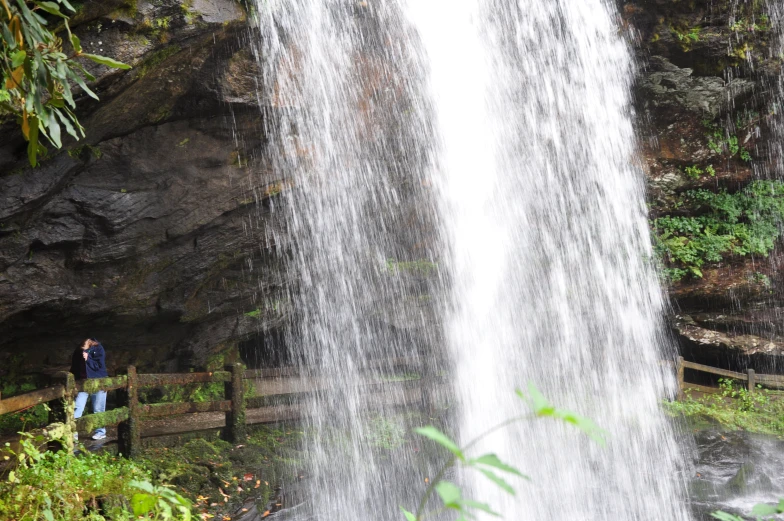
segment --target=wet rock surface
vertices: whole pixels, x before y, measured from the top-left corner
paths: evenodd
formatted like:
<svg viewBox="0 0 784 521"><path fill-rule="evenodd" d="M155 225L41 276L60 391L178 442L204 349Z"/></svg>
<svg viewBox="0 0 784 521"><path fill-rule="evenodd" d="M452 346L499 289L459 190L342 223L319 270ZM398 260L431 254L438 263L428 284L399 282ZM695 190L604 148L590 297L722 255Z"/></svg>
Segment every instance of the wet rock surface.
<svg viewBox="0 0 784 521"><path fill-rule="evenodd" d="M753 180L771 175L775 158L772 152L774 88L781 69L781 60L776 55L777 37L765 7L760 3L708 2L672 2L653 0L622 3L622 14L636 41L635 47L641 67L636 92L636 106L642 135L642 155L648 183L650 217L699 215L701 210L684 205L682 193L696 189L736 193ZM695 360L735 369L755 368L759 373L777 370L784 322L778 313L767 311L775 308L783 284L778 269L782 256L776 249L769 257L729 255L719 262L706 263L702 268L702 277L686 276L668 287L673 307L672 329L684 355ZM731 153L720 141L731 139L737 144L737 152Z"/></svg>
<svg viewBox="0 0 784 521"><path fill-rule="evenodd" d="M709 520L711 511L722 510L732 513L748 515L755 504L766 502L771 503L784 496L784 482L780 470L784 461L784 441L775 438L741 432L726 432L714 427L695 432L690 466L689 493L695 513L699 519Z"/></svg>
<svg viewBox="0 0 784 521"><path fill-rule="evenodd" d="M263 119L256 95L247 85L258 78L257 66L241 41L249 36L244 12L234 0L207 0L190 3L187 10L178 2L88 3L76 18L75 29L87 51L108 55L134 65L126 74L94 65L100 104L80 99L81 120L88 130L86 141L68 143L34 170L25 165L24 145L14 124L5 124L0 130L0 360L23 353L28 356L20 363L34 369L66 365L69 351L80 337L95 336L106 342L111 370L133 362L147 370L199 365L218 352L280 324L285 310L263 308L251 318L242 314L257 308L251 296L261 288L272 302L284 283L274 237L284 237L273 206L282 179L264 162Z"/></svg>

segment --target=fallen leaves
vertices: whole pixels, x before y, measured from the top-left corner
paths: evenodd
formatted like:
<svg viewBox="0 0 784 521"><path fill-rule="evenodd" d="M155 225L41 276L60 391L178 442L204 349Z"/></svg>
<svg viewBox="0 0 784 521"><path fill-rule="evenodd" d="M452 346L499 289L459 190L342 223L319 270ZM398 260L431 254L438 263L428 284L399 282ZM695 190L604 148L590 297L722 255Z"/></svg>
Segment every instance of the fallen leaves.
<svg viewBox="0 0 784 521"><path fill-rule="evenodd" d="M219 487L218 490L221 495L223 498L224 503L227 503L230 497L230 495L225 493L222 488Z"/></svg>

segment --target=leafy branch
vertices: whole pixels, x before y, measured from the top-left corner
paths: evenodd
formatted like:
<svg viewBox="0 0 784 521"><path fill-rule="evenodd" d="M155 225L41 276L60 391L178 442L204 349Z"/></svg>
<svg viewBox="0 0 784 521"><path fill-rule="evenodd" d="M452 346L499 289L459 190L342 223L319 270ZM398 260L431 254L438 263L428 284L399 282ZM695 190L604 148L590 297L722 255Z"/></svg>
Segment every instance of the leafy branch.
<svg viewBox="0 0 784 521"><path fill-rule="evenodd" d="M83 52L79 39L70 29L68 16L61 10L61 6L71 12L76 10L67 0L46 1L36 0L0 0L0 72L2 79L0 86L0 115L10 114L16 117L24 137L28 144L27 151L30 164L36 167L39 155L47 153L40 141L41 133L54 148L62 148L62 128L77 140L86 135L74 112L76 107L71 86L77 85L86 93L97 100L98 96L87 86L86 81L96 81L94 77L84 68L78 59L85 58L112 68L129 70L130 66L110 58ZM73 51L71 55L65 55L62 39L49 29L49 22L61 19Z"/></svg>
<svg viewBox="0 0 784 521"><path fill-rule="evenodd" d="M436 427L431 426L415 429L415 432L437 443L450 452L452 456L439 470L423 494L415 513L400 507L407 521L421 521L451 510L458 514L457 521L465 521L473 517L473 511L481 511L495 516L499 516L488 504L465 498L462 491L456 484L443 479L448 470L456 466L477 471L509 495L515 495L515 490L506 479L506 474L524 479L530 479L515 468L501 461L496 454L490 453L474 458L469 458L466 454L478 443L493 433L516 423L542 417L550 417L573 425L603 446L605 442L605 432L588 419L555 407L543 396L533 384L529 384L527 393L517 389L518 396L530 406L531 412L508 419L482 433L461 447ZM434 493L439 496L442 505L434 510L426 511L427 505Z"/></svg>
<svg viewBox="0 0 784 521"><path fill-rule="evenodd" d="M774 505L766 504L758 504L754 506L751 513L757 521L767 520L769 521L773 521L773 516L784 513L784 498L778 502L780 503ZM746 521L745 518L721 511L718 511L711 514L712 517L721 521Z"/></svg>

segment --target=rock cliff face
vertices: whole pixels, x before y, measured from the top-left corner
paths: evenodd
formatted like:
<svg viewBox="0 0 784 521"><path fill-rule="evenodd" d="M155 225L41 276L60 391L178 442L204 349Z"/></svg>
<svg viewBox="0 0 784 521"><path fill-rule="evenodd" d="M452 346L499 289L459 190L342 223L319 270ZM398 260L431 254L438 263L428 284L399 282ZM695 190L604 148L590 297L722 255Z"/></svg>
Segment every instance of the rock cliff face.
<svg viewBox="0 0 784 521"><path fill-rule="evenodd" d="M632 30L641 67L636 95L643 156L648 177L650 208L654 235L663 236L664 231L655 227L657 216L700 216L706 208L688 202L682 195L701 188L714 193L738 193L754 179L776 178L772 127L776 120L776 90L781 70L774 14L767 12L765 2L648 1L625 2L622 8L624 20ZM780 305L782 278L777 268L782 258L778 247L768 255L728 254L702 265L700 277L690 274L671 282L668 288L673 308L671 323L683 354L694 360L721 366L753 366L759 371L777 370L784 343Z"/></svg>
<svg viewBox="0 0 784 521"><path fill-rule="evenodd" d="M275 208L277 195L292 185L269 165L264 137L273 103L256 98L259 76L248 40L251 36L243 6L234 0L85 1L73 24L88 52L101 52L135 66L129 73L93 66L100 102L80 100L80 117L89 132L86 141L68 143L34 170L27 168L24 145L13 122L0 125L0 374L10 363L33 370L63 366L76 342L90 334L109 344L113 369L133 362L144 370L204 367L237 358L274 365L280 362L280 338L285 319L287 278L281 258L287 233ZM621 16L635 43L641 65L636 98L643 157L649 179L651 216L686 215L700 211L680 205L680 194L693 188L738 191L756 176L766 176L770 170L771 85L777 85L781 62L775 51L773 27L760 2L641 0L620 3ZM776 269L782 254L776 249L769 258L733 255L702 266L702 277L688 276L672 284L673 327L687 356L707 362L768 364L784 351L778 295L783 282ZM711 144L710 134L717 132L736 138L737 152Z"/></svg>
<svg viewBox="0 0 784 521"><path fill-rule="evenodd" d="M250 299L260 289L271 304L284 283L275 250L259 246L274 244L278 224L271 199L281 190L278 175L264 166L263 119L256 95L258 72L247 45L248 30L243 9L233 0L200 0L187 3L167 0L152 2L87 2L76 17L76 31L88 51L101 51L134 66L126 75L94 66L100 103L80 100L82 122L89 131L86 141L71 143L32 170L25 164L23 143L14 124L6 123L0 132L0 359L31 367L62 365L80 337L97 336L111 347L110 362L115 368L133 361L148 369L199 366L233 346L260 331L274 331L281 317L270 303L252 316L242 314L260 307ZM245 273L250 262L255 265L253 278Z"/></svg>

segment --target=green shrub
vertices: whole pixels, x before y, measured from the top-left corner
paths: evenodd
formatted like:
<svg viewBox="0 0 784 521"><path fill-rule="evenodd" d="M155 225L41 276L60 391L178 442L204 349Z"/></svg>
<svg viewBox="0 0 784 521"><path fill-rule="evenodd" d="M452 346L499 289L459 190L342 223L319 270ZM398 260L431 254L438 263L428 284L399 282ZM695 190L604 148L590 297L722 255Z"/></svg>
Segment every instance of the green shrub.
<svg viewBox="0 0 784 521"><path fill-rule="evenodd" d="M48 440L27 435L22 438L18 452L12 451L8 442L4 451L6 459L15 458L16 467L9 472L5 481L0 481L0 519L12 519L17 521L70 520L76 521L129 520L142 516L146 519L165 520L190 520L190 503L172 490L150 484L148 471L137 463L105 453L100 454L84 451L78 458L67 451L43 452L38 448Z"/></svg>
<svg viewBox="0 0 784 521"><path fill-rule="evenodd" d="M687 275L702 277L701 267L706 263L717 263L734 256L756 255L768 256L781 233L779 225L784 218L784 184L780 181L755 181L742 190L732 194L725 191L716 193L706 190L691 190L681 195L675 206L692 208L697 216L664 216L653 220L655 250L665 264L667 277L676 281Z"/></svg>
<svg viewBox="0 0 784 521"><path fill-rule="evenodd" d="M765 390L758 386L757 390L751 394L745 387L730 379L719 379L720 393L694 398L688 389L686 393L688 400L664 403L665 410L672 415L682 415L693 420L705 419L714 421L727 428L737 430L780 436L784 436L784 402L780 394Z"/></svg>

